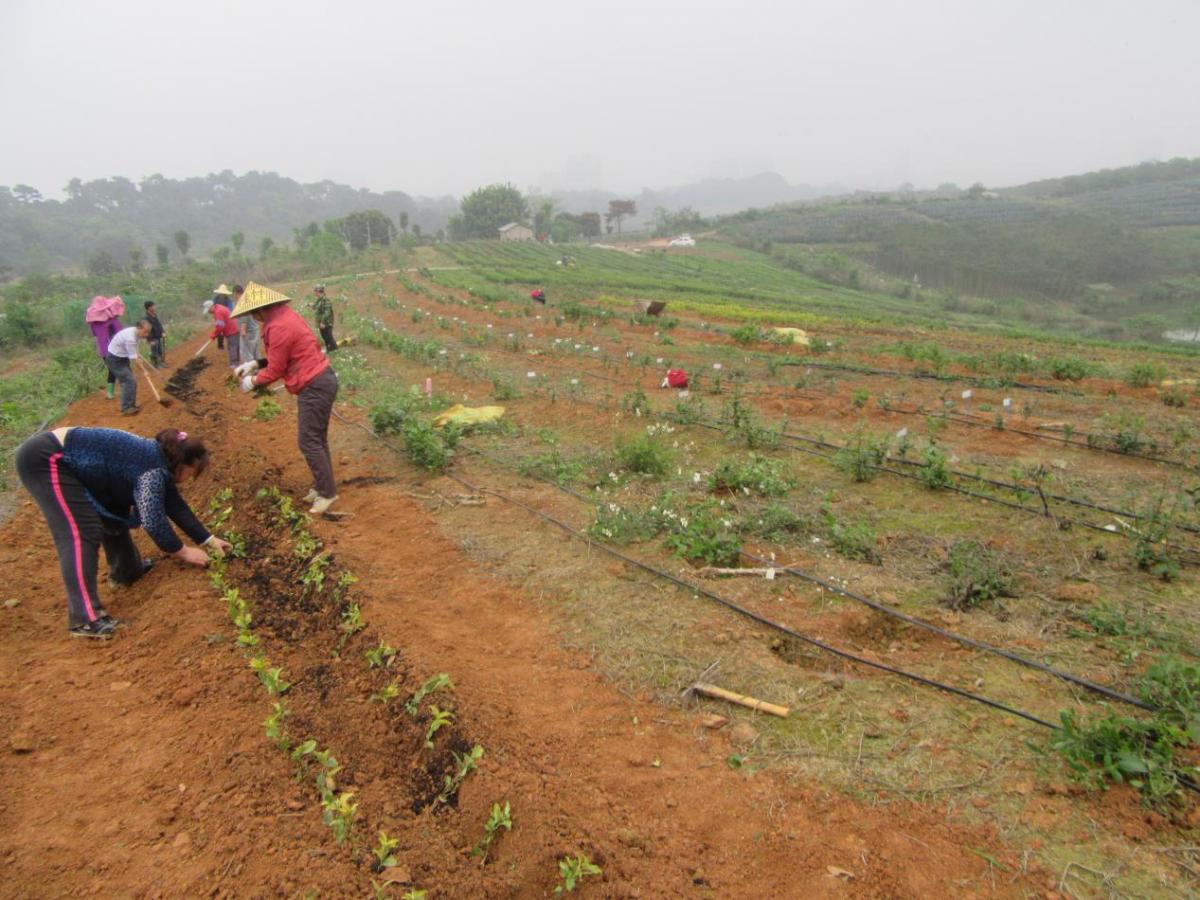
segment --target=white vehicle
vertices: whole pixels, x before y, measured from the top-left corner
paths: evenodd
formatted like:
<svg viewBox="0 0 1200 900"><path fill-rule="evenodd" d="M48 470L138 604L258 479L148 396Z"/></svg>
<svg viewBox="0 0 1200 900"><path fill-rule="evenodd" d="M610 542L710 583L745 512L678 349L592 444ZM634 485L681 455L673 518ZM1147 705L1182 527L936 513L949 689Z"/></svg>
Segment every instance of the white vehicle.
<svg viewBox="0 0 1200 900"><path fill-rule="evenodd" d="M684 234L669 241L669 246L674 247L692 247L696 246L695 240L688 234Z"/></svg>

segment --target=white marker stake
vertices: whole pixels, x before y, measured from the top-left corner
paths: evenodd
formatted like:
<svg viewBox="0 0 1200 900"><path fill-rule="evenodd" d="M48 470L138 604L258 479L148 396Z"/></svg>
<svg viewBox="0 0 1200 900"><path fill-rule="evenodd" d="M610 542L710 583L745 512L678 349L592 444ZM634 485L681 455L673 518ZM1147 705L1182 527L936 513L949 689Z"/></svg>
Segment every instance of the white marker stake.
<svg viewBox="0 0 1200 900"><path fill-rule="evenodd" d="M1003 398L1003 407L1006 409L1012 409L1012 398Z"/></svg>

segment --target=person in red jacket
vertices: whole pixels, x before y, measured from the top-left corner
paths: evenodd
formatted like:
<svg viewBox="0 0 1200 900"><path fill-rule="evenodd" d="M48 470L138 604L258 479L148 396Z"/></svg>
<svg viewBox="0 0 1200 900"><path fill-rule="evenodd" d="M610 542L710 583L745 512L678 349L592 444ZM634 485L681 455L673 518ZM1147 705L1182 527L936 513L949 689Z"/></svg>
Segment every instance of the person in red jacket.
<svg viewBox="0 0 1200 900"><path fill-rule="evenodd" d="M244 392L269 385L282 377L287 390L298 398L298 445L313 475L313 487L303 500L312 502L311 514L324 514L337 498L336 486L328 440L329 421L338 389L337 378L317 339L301 315L287 305L291 297L250 281L233 312L234 316L252 315L262 326L261 341L266 353L265 359L248 361L235 368Z"/></svg>
<svg viewBox="0 0 1200 900"><path fill-rule="evenodd" d="M210 309L214 319L214 328L210 335L210 339L215 339L223 336L227 347L230 366L236 369L241 362L240 353L240 329L229 308L219 303L214 303Z"/></svg>

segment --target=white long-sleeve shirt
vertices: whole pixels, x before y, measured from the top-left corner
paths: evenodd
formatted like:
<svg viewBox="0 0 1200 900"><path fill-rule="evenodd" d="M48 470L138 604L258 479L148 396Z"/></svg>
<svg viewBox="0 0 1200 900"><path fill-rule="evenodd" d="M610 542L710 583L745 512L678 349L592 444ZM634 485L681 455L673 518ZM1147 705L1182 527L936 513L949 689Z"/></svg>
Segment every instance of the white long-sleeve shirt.
<svg viewBox="0 0 1200 900"><path fill-rule="evenodd" d="M139 357L137 326L130 326L121 330L113 337L108 346L107 353L114 356L135 359Z"/></svg>

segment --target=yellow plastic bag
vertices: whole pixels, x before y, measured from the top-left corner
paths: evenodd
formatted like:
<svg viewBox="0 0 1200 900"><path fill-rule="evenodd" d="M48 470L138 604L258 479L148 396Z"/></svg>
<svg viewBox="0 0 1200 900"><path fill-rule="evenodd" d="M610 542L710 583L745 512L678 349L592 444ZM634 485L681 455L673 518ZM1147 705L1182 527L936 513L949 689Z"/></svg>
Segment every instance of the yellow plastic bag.
<svg viewBox="0 0 1200 900"><path fill-rule="evenodd" d="M810 339L807 333L803 329L788 327L775 327L771 329L773 333L782 337L791 337L791 343L806 346L810 346Z"/></svg>
<svg viewBox="0 0 1200 900"><path fill-rule="evenodd" d="M502 406L487 406L475 408L468 408L461 404L455 404L436 417L434 421L434 428L440 428L451 422L462 426L482 424L499 420L505 414L506 408Z"/></svg>

